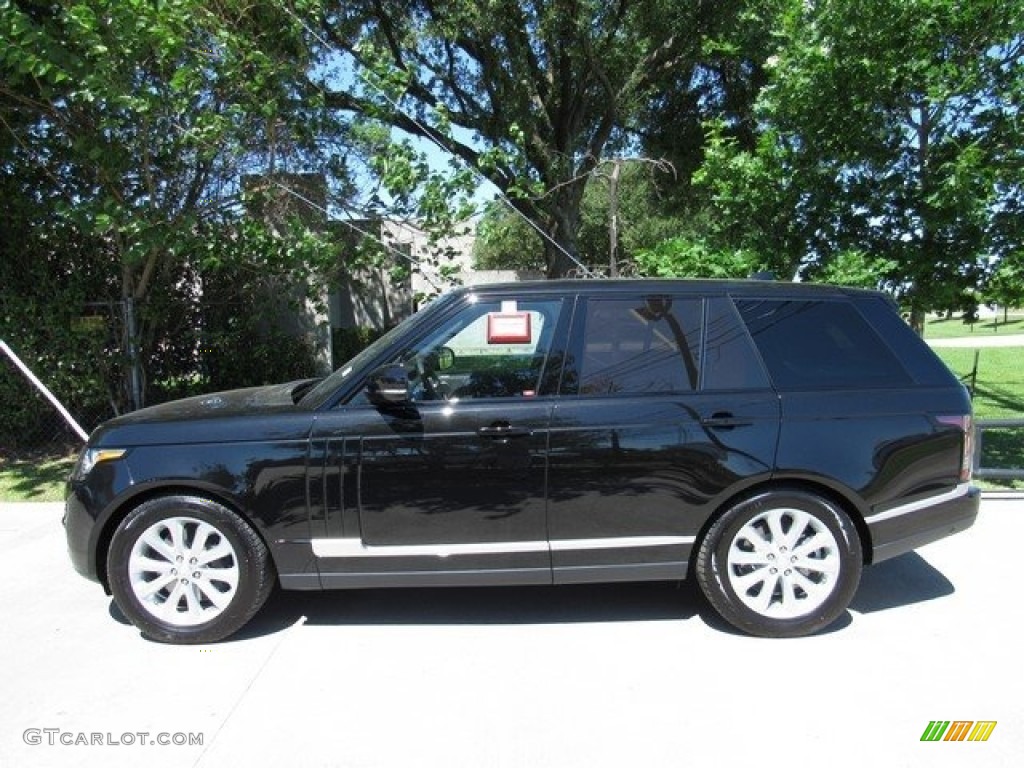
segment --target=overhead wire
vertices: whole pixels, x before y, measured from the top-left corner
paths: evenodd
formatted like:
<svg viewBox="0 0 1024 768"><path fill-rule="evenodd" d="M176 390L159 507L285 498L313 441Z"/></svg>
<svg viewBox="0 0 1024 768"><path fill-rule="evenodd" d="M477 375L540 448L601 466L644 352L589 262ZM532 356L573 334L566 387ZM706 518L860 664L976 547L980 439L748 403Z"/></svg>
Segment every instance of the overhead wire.
<svg viewBox="0 0 1024 768"><path fill-rule="evenodd" d="M421 267L420 261L390 244L384 238L356 225L352 219L337 219L337 221L358 234L374 241L389 252L401 259L407 261L415 267ZM312 200L299 192L271 176L262 178L300 201L314 210L323 214L326 219L329 215L328 208ZM439 292L443 292L444 288L430 276L429 272L421 269L420 273L426 282Z"/></svg>
<svg viewBox="0 0 1024 768"><path fill-rule="evenodd" d="M380 86L364 75L357 67L356 73L360 80L380 94L391 107L418 128L424 138L468 169L478 180L487 183L493 183L477 167L452 151L438 138L435 130L423 124L415 115L411 114ZM534 221L517 208L503 190L495 186L497 194L503 203L546 241L556 248L571 261L585 277L601 277L570 252ZM330 43L302 18L292 10L288 4L283 4L285 11L290 15L312 36L326 48L331 48Z"/></svg>

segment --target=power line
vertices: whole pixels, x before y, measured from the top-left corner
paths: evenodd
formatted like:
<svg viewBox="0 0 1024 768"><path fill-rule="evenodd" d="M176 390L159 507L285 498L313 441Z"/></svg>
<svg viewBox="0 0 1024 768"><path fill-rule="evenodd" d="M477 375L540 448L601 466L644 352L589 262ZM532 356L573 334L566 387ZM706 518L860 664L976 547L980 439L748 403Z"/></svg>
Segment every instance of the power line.
<svg viewBox="0 0 1024 768"><path fill-rule="evenodd" d="M425 138L465 167L480 181L492 183L477 167L453 152L438 139L434 129L426 126L406 110L382 88L364 75L360 70L357 63L357 75L360 80L379 93L391 107L417 127ZM556 248L577 266L578 270L587 277L600 277L547 233L535 222L518 209L501 189L496 187L499 198L518 216L524 221L545 240ZM303 28L326 48L331 48L330 43L311 27L286 4L284 8Z"/></svg>

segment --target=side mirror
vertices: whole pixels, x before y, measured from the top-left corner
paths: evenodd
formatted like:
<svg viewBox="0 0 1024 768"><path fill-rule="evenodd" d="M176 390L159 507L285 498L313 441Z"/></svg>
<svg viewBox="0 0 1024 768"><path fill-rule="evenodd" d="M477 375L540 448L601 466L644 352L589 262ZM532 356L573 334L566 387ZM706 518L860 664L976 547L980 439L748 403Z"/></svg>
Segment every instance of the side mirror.
<svg viewBox="0 0 1024 768"><path fill-rule="evenodd" d="M437 351L437 369L441 371L445 371L453 367L455 363L455 353L450 347L444 346Z"/></svg>
<svg viewBox="0 0 1024 768"><path fill-rule="evenodd" d="M402 365L387 365L375 370L370 376L367 383L367 391L370 401L377 405L395 405L409 402L409 384L408 373Z"/></svg>

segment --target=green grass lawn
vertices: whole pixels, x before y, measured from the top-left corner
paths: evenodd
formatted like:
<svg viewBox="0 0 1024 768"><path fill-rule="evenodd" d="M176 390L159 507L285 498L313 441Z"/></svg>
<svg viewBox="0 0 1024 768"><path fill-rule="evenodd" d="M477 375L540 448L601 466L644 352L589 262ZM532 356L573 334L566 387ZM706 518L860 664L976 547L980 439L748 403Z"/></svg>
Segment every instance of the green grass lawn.
<svg viewBox="0 0 1024 768"><path fill-rule="evenodd" d="M1012 310L1009 315L1008 322L1004 322L1001 311L996 319L987 317L980 321L972 324L965 324L960 316L947 319L933 318L926 322L924 335L926 339L933 339L1016 334L1024 334L1024 315L1018 310Z"/></svg>
<svg viewBox="0 0 1024 768"><path fill-rule="evenodd" d="M76 459L76 455L58 455L14 460L0 457L0 501L63 501L66 480L72 469Z"/></svg>
<svg viewBox="0 0 1024 768"><path fill-rule="evenodd" d="M1024 349L1010 347L1006 348L984 348L979 351L977 380L973 403L976 418L980 420L999 418L1024 418L1024 365L1020 362ZM1024 468L1024 427L1011 429L987 430L983 436L981 466L1005 468ZM939 348L936 352L956 374L965 377L973 368L975 349ZM1024 488L1024 481L986 480L980 481L983 488Z"/></svg>
<svg viewBox="0 0 1024 768"><path fill-rule="evenodd" d="M978 368L976 389L974 395L975 416L980 419L993 418L1024 418L1024 366L1021 361L1024 349L1017 347L993 347L978 350ZM936 352L953 372L965 378L971 371L974 364L975 349L966 348L936 348Z"/></svg>

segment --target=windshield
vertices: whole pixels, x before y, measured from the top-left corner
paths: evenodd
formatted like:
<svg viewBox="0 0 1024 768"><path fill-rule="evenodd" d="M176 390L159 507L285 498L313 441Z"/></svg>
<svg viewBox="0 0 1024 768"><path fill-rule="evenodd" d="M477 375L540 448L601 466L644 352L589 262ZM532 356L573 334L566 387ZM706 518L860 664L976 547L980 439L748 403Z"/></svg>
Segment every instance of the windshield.
<svg viewBox="0 0 1024 768"><path fill-rule="evenodd" d="M371 360L377 356L414 322L418 323L435 314L451 302L453 294L448 294L430 302L419 311L394 327L348 361L339 367L330 375L321 381L302 398L301 403L304 407L315 409L321 406L353 374L364 368Z"/></svg>

